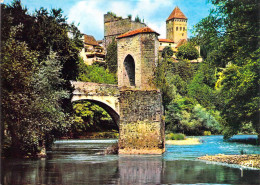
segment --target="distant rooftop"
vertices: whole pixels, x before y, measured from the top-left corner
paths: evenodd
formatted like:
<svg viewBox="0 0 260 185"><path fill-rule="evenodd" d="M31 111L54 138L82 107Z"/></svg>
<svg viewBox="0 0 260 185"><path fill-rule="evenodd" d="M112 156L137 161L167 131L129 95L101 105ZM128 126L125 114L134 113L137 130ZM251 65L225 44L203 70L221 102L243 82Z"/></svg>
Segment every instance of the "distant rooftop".
<svg viewBox="0 0 260 185"><path fill-rule="evenodd" d="M118 39L131 36L136 35L142 33L156 33L157 35L161 35L150 28L149 27L145 27L143 28L138 29L131 31L127 32L117 37L117 39Z"/></svg>
<svg viewBox="0 0 260 185"><path fill-rule="evenodd" d="M84 43L86 44L98 46L100 45L98 43L93 36L89 35L84 35Z"/></svg>
<svg viewBox="0 0 260 185"><path fill-rule="evenodd" d="M178 7L175 7L175 8L170 15L167 20L167 21L175 18L182 19L187 19L187 18Z"/></svg>
<svg viewBox="0 0 260 185"><path fill-rule="evenodd" d="M185 39L181 39L177 44L176 46L177 48L181 46L182 45L188 41Z"/></svg>
<svg viewBox="0 0 260 185"><path fill-rule="evenodd" d="M169 43L173 43L175 42L169 39L159 39L159 42L165 42Z"/></svg>

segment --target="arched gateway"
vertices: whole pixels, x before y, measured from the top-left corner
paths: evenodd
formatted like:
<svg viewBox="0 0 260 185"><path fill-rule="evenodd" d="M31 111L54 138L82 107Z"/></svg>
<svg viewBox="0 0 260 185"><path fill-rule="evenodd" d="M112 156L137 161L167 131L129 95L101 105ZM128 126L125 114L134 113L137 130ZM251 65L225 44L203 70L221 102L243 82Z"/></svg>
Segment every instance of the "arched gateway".
<svg viewBox="0 0 260 185"><path fill-rule="evenodd" d="M164 122L162 118L163 112L162 99L160 91L154 86L152 82L157 60L159 43L158 38L159 34L147 27L132 31L131 31L117 37L118 55L118 86L113 85L77 82L72 82L72 84L75 88L73 95L72 101L76 101L81 99L85 99L95 102L105 109L119 125L119 154L159 154L163 153L165 148L164 135Z"/></svg>

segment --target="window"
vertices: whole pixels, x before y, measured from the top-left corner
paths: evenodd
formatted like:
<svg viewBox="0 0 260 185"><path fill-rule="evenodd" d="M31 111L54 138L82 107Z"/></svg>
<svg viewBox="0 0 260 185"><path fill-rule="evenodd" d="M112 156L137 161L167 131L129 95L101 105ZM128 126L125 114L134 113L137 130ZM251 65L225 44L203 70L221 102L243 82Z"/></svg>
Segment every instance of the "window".
<svg viewBox="0 0 260 185"><path fill-rule="evenodd" d="M184 33L182 33L182 36L184 36Z"/></svg>
<svg viewBox="0 0 260 185"><path fill-rule="evenodd" d="M182 27L180 27L180 31L182 31Z"/></svg>
<svg viewBox="0 0 260 185"><path fill-rule="evenodd" d="M178 27L176 27L176 31L178 31Z"/></svg>
<svg viewBox="0 0 260 185"><path fill-rule="evenodd" d="M183 27L183 31L185 31L185 27Z"/></svg>

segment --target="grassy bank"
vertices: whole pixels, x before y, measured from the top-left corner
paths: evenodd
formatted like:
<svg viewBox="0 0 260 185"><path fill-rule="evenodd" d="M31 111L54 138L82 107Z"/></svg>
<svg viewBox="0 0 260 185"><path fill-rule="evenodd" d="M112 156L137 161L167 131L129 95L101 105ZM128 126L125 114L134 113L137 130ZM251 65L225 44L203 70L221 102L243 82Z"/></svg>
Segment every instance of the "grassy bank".
<svg viewBox="0 0 260 185"><path fill-rule="evenodd" d="M199 157L198 159L210 161L220 162L224 163L233 164L237 164L243 166L256 168L260 169L260 156L259 154L243 155L231 155L217 154L219 155L211 156L207 156Z"/></svg>

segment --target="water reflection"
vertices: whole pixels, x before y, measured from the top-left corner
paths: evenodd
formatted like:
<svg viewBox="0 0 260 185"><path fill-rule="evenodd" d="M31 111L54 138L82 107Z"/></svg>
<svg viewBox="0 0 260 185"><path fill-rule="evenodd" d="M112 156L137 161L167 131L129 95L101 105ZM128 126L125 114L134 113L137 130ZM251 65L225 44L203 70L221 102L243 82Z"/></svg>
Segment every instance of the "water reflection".
<svg viewBox="0 0 260 185"><path fill-rule="evenodd" d="M196 146L188 148L175 148L176 153L172 153L174 148L167 146L167 152L162 156L136 156L98 155L98 153L115 141L104 142L96 141L87 142L73 142L69 143L63 142L56 143L54 150L50 153L48 158L43 160L4 159L1 164L2 166L2 184L62 184L66 185L77 184L89 184L93 185L98 184L184 184L251 184L260 184L260 170L256 170L244 169L242 174L240 168L235 166L222 165L215 163L205 162L196 160L195 148L203 146ZM208 141L205 141L205 146L211 147ZM189 154L185 157L182 150ZM181 156L177 156L178 151ZM253 149L254 153L257 150ZM188 153L191 149L191 154ZM204 150L198 150L201 152Z"/></svg>
<svg viewBox="0 0 260 185"><path fill-rule="evenodd" d="M138 156L127 156L123 157L119 157L119 170L120 184L160 184L162 181L162 171L163 173L162 159L161 157L157 157L143 156L142 157Z"/></svg>

